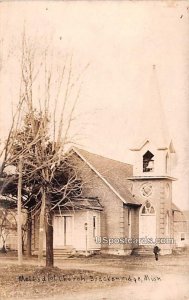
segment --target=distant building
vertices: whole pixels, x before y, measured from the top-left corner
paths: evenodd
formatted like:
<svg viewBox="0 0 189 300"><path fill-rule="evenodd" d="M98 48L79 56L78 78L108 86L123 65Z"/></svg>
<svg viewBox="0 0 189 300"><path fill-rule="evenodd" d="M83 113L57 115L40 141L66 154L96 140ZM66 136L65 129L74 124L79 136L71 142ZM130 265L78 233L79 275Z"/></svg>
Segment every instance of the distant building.
<svg viewBox="0 0 189 300"><path fill-rule="evenodd" d="M173 221L174 227L174 237L176 248L178 248L189 247L189 212L187 211L182 211L174 204L172 204Z"/></svg>
<svg viewBox="0 0 189 300"><path fill-rule="evenodd" d="M17 214L16 201L11 198L12 197L6 196L6 197L1 195L0 198L0 249L2 249L4 245L5 249L16 250L17 248ZM26 222L26 215L23 211L22 216L22 224L24 225ZM24 230L23 232L23 240L24 238Z"/></svg>

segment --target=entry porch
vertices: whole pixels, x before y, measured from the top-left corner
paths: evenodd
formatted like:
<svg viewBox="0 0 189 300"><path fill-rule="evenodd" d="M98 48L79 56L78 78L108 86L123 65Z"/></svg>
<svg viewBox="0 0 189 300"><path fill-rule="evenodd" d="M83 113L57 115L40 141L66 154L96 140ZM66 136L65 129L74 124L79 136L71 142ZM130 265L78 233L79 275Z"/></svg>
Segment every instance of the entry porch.
<svg viewBox="0 0 189 300"><path fill-rule="evenodd" d="M89 253L101 250L101 245L95 242L95 237L100 235L100 222L101 224L100 216L102 209L102 207L97 199L83 198L75 200L76 204L72 201L71 206L67 206L59 211L54 211L53 216L53 247L55 256L62 256L73 253ZM34 220L33 225L32 246L33 254L37 254L38 250L39 228L39 217L36 216ZM44 241L43 245L44 253L46 252L46 237L44 232Z"/></svg>

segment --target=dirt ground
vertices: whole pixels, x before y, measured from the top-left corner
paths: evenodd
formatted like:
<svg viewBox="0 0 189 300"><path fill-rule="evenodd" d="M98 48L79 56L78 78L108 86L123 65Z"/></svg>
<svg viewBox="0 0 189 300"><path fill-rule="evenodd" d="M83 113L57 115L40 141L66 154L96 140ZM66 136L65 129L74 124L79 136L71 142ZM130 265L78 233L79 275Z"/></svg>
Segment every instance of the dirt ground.
<svg viewBox="0 0 189 300"><path fill-rule="evenodd" d="M189 299L189 266L188 253L180 255L174 255L160 256L159 260L155 261L153 256L145 257L141 257L129 256L125 257L105 256L100 255L86 258L75 258L56 260L55 263L56 268L47 270L41 267L37 267L37 259L24 260L23 266L18 266L15 257L0 256L0 300L11 299L23 299L72 300L89 300L114 300L112 299L129 300L185 300Z"/></svg>

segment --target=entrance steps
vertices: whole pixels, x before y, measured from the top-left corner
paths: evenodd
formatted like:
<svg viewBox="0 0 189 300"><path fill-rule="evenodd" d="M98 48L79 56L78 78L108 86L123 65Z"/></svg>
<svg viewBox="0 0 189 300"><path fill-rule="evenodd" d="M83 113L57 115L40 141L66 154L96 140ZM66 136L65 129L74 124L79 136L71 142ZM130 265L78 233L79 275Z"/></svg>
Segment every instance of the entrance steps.
<svg viewBox="0 0 189 300"><path fill-rule="evenodd" d="M70 247L71 248L66 248L54 249L54 257L55 259L68 258L72 253L73 255L74 249Z"/></svg>
<svg viewBox="0 0 189 300"><path fill-rule="evenodd" d="M153 247L151 246L142 245L138 246L139 247L133 249L131 254L134 255L141 256L145 256L154 255L153 251Z"/></svg>

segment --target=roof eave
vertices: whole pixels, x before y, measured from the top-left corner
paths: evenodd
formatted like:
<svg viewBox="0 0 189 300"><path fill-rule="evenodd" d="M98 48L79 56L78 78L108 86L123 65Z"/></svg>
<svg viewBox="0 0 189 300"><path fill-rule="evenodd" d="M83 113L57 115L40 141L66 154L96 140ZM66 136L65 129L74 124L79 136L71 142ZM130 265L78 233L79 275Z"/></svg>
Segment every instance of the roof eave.
<svg viewBox="0 0 189 300"><path fill-rule="evenodd" d="M126 178L129 180L134 180L132 181L137 180L141 180L148 179L152 180L161 179L166 179L170 180L175 181L178 179L170 176L133 176L131 177Z"/></svg>
<svg viewBox="0 0 189 300"><path fill-rule="evenodd" d="M140 207L142 204L140 203L136 204L138 203L132 203L128 202L123 205L128 206Z"/></svg>

